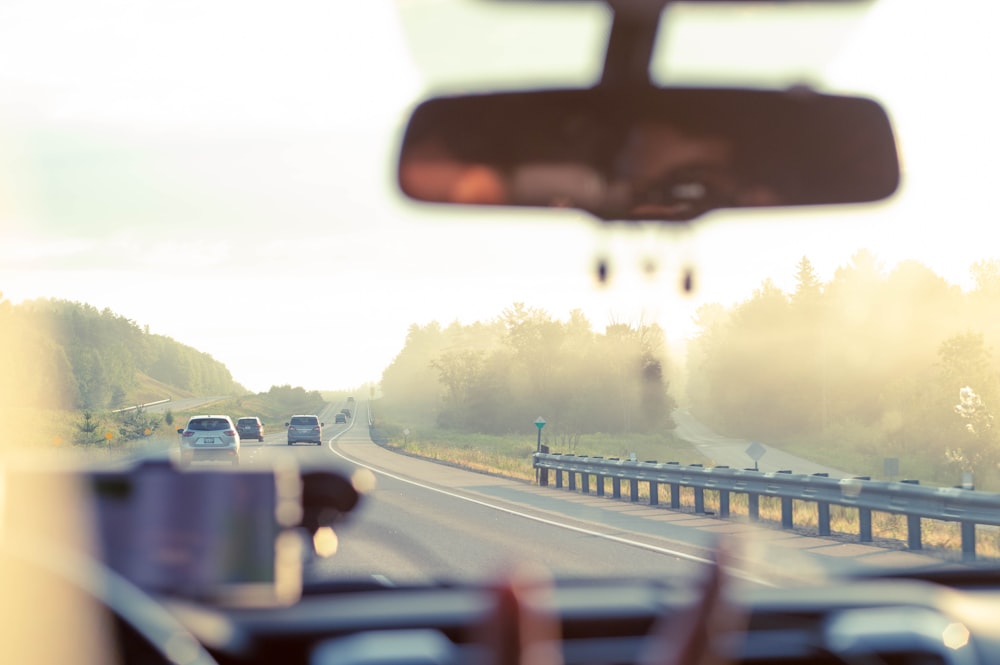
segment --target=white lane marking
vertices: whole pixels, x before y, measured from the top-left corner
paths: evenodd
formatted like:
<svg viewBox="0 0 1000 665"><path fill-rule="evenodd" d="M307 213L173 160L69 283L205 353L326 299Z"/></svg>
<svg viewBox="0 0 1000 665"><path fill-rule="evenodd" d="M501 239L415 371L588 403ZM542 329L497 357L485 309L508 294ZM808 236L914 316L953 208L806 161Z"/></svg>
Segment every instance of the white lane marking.
<svg viewBox="0 0 1000 665"><path fill-rule="evenodd" d="M714 563L712 560L678 551L627 538L564 523L497 505L408 479L351 458L333 447L336 440L344 431L330 439L328 447L334 454L351 463L367 469L371 471L417 487L519 517L547 525L606 540L685 560L708 565ZM728 572L735 577L766 586L777 586L744 572L730 568Z"/></svg>

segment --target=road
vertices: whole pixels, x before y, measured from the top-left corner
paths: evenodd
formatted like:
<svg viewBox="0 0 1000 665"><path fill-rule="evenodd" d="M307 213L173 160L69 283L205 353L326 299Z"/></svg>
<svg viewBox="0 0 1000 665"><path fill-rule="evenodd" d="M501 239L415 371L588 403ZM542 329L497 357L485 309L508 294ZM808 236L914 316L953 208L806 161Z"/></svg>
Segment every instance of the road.
<svg viewBox="0 0 1000 665"><path fill-rule="evenodd" d="M243 466L273 465L283 455L294 455L301 464L338 464L349 470L369 469L376 477L376 486L350 523L338 529L340 546L336 555L313 564L306 577L324 579L333 577L370 578L391 583L448 579L483 581L515 562L536 562L560 577L639 576L649 579L691 579L707 562L720 535L736 536L743 544L735 566L738 576L750 583L781 583L800 574L813 579L824 572L864 564L879 567L911 566L934 562L928 556L823 538L805 537L778 529L574 493L481 474L394 453L370 442L363 403L358 403L352 423L324 427L325 445L286 446L283 432L270 432L263 443L245 443L242 450ZM319 415L329 424L340 407L338 403Z"/></svg>
<svg viewBox="0 0 1000 665"><path fill-rule="evenodd" d="M725 437L713 432L698 420L686 409L679 409L674 412L673 417L676 424L675 435L693 444L701 454L713 461L717 465L723 465L735 468L754 468L754 462L747 453L747 448L752 444L750 440ZM765 451L758 461L759 471L774 472L785 469L804 474L826 473L833 478L853 477L858 474L818 464L765 444L759 444Z"/></svg>

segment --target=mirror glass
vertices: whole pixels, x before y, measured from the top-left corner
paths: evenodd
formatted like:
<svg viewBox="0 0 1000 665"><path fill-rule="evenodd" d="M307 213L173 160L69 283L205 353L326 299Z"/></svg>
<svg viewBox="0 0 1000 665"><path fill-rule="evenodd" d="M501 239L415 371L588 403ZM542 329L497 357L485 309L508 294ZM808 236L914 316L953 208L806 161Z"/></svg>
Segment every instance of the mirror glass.
<svg viewBox="0 0 1000 665"><path fill-rule="evenodd" d="M889 197L899 185L899 165L891 123L881 106L871 99L828 95L796 89L786 91L690 88L593 89L524 92L435 98L420 105L411 116L401 150L398 175L401 191L414 200L453 204L558 207L580 209L606 220L688 221L712 209L772 206L795 206L870 202Z"/></svg>

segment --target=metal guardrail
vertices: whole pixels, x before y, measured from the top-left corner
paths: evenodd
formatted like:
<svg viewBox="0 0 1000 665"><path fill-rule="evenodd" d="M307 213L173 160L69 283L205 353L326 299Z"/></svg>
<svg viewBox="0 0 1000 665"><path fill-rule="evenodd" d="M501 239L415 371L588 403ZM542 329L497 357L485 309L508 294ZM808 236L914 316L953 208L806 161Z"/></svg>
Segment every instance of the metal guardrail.
<svg viewBox="0 0 1000 665"><path fill-rule="evenodd" d="M117 409L112 410L111 413L120 413L135 410L141 409L146 407L166 403L171 401L171 397L151 402Z"/></svg>
<svg viewBox="0 0 1000 665"><path fill-rule="evenodd" d="M620 499L623 480L628 483L630 501L639 501L639 483L648 483L650 505L658 505L661 485L669 487L670 508L680 509L681 487L693 488L695 512L704 513L704 494L706 490L718 492L719 517L730 517L730 494L747 494L749 519L753 521L759 520L759 500L761 496L780 498L782 528L793 528L793 501L809 502L817 504L819 536L830 536L830 505L857 508L860 542L872 542L872 512L899 514L907 516L908 548L915 550L922 549L922 518L960 523L962 553L965 560L974 560L976 556L976 525L1000 525L1000 494L963 489L920 486L917 481L888 482L862 477L832 479L823 474L795 474L788 470L768 473L720 466L682 465L675 462L636 461L540 452L532 455L540 485L548 485L550 470L555 472L555 487L576 491L578 478L581 492L588 493L593 478L598 497L605 494L606 478L612 481L612 497Z"/></svg>

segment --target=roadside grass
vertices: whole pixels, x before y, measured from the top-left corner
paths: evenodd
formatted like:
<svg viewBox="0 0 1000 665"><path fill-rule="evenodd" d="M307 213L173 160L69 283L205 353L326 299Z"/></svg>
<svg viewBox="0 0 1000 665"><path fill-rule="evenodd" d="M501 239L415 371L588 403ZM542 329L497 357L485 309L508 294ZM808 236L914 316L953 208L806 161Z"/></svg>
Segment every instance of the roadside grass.
<svg viewBox="0 0 1000 665"><path fill-rule="evenodd" d="M426 426L410 428L379 418L377 426L388 447L407 453L472 469L518 479L532 481L535 476L531 457L537 447L537 432L514 435L493 435L460 432ZM598 433L581 437L560 447L558 440L546 437L543 430L542 444L549 445L551 452L628 459L633 452L639 460L681 461L686 464L709 462L691 444L674 439L670 434L649 435L645 434L612 435Z"/></svg>
<svg viewBox="0 0 1000 665"><path fill-rule="evenodd" d="M957 522L941 521L923 518L921 522L922 545L925 550L950 553L957 557L961 551L961 525ZM872 537L880 545L905 549L908 537L908 523L905 515L872 511ZM860 527L858 509L849 507L830 505L830 536L849 542L857 542ZM818 507L813 502L793 500L792 508L793 524L796 531L818 536ZM979 525L976 532L976 551L978 559L1000 559L1000 528ZM762 525L780 528L782 517L780 497L759 496L758 510L759 520ZM749 500L746 494L730 492L730 518L749 522ZM718 514L720 509L719 491L705 490L703 496L705 514ZM680 509L692 513L695 507L695 489L683 486L680 491ZM637 495L639 503L650 504L649 485L645 482L638 482ZM670 488L660 485L658 492L658 503L662 506L670 506ZM631 493L630 481L622 480L619 486L622 500L629 500ZM604 497L613 497L613 479L604 477ZM591 474L588 481L591 494L597 495L599 480ZM583 484L582 476L577 478L576 487L578 492ZM555 479L550 474L549 485L554 488ZM568 479L563 478L563 488L568 487Z"/></svg>
<svg viewBox="0 0 1000 665"><path fill-rule="evenodd" d="M533 482L536 476L530 460L538 439L531 434L500 436L454 432L427 426L410 429L378 417L377 427L388 447L407 453L475 470ZM549 440L551 451L595 456L627 458L634 451L638 460L676 461L684 464L713 465L686 442L674 440L671 436L637 435L627 436L596 434L582 437L570 450L561 450ZM960 523L921 519L923 549L958 558L961 550ZM878 546L905 549L908 535L907 519L904 515L872 512L872 539ZM830 505L831 537L846 542L858 542L859 518L857 509L843 506ZM818 510L815 503L795 500L792 505L794 527L799 533L818 535ZM984 559L1000 559L1000 529L980 525L976 534L977 557ZM781 501L778 497L759 496L759 521L764 526L781 528ZM750 520L747 494L730 493L730 514L733 519L745 521ZM719 491L705 490L704 508L707 513L719 514ZM838 468L846 466L852 460L833 453L825 459L812 457L815 461ZM681 488L681 510L694 511L694 488ZM636 489L639 502L649 504L649 484L641 481ZM669 488L660 485L658 503L662 506L670 506ZM622 481L620 487L622 500L628 501L631 493L629 481ZM613 480L604 477L604 496L610 499L613 494ZM588 480L590 494L597 495L597 476L591 475ZM579 493L584 483L579 475L575 486ZM549 484L554 488L555 480L550 471ZM784 447L789 452L801 454L790 447ZM568 479L564 477L563 488L568 487Z"/></svg>
<svg viewBox="0 0 1000 665"><path fill-rule="evenodd" d="M284 429L284 424L290 415L283 410L279 411L269 404L266 394L251 394L230 398L225 398L215 402L192 409L174 411L174 430L183 427L189 418L196 415L215 414L221 414L230 416L234 423L241 417L258 416L264 425L265 435Z"/></svg>
<svg viewBox="0 0 1000 665"><path fill-rule="evenodd" d="M73 438L77 430L76 426L82 412L56 409L44 409L25 407L12 407L4 410L4 436L10 450L23 449L42 449L66 447L72 447Z"/></svg>
<svg viewBox="0 0 1000 665"><path fill-rule="evenodd" d="M923 457L880 451L870 443L858 443L848 439L831 440L825 436L811 440L797 439L775 442L775 446L788 453L859 476L868 476L877 480L918 479L922 484L950 486L961 482L960 473L946 464L943 454L940 464L935 464ZM898 460L899 474L892 478L885 476L885 458L894 458Z"/></svg>
<svg viewBox="0 0 1000 665"><path fill-rule="evenodd" d="M180 389L157 380L142 373L138 373L136 377L136 386L129 393L128 400L119 407L125 407L154 402L167 398L174 400L195 397L196 395L190 391Z"/></svg>
<svg viewBox="0 0 1000 665"><path fill-rule="evenodd" d="M118 423L115 415L108 411L93 412L93 420L98 426L91 443L83 444L74 443L80 434L79 425L83 419L83 411L74 410L42 409L26 407L4 409L5 435L7 443L3 451L12 455L27 454L30 458L65 462L98 463L116 460L143 453L165 451L174 443L175 436L162 424L149 436L123 442L118 435ZM103 438L104 431L113 433L110 442Z"/></svg>

